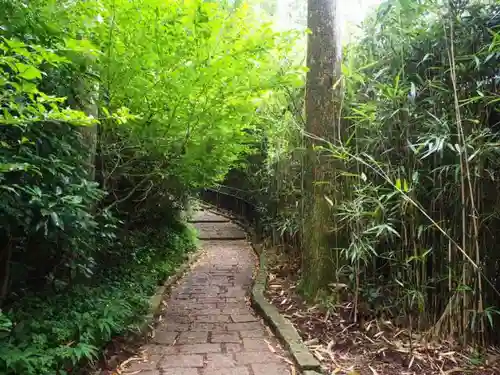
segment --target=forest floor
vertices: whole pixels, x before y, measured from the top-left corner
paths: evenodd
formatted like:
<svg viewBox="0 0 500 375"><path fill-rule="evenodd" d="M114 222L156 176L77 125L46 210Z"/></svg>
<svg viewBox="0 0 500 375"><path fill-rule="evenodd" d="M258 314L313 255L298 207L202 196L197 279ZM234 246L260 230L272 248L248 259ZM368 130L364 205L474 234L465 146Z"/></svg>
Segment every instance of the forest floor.
<svg viewBox="0 0 500 375"><path fill-rule="evenodd" d="M500 350L493 348L484 350L481 356L475 355L472 349L459 349L455 343L448 341L424 343L423 335L414 332L410 337L409 330L398 327L391 322L378 319L353 321L353 303L336 303L326 300L316 304L307 303L297 292L300 269L296 256L285 256L283 249L272 248L267 250L270 273L268 280L267 297L296 327L310 350L322 364L325 373L340 375L460 375L464 374L487 375L500 375Z"/></svg>

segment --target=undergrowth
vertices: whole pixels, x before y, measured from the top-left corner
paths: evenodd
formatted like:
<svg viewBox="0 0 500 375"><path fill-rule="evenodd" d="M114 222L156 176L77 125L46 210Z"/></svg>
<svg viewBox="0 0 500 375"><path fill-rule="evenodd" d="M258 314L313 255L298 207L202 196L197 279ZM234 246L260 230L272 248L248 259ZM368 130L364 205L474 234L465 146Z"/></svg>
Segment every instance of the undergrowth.
<svg viewBox="0 0 500 375"><path fill-rule="evenodd" d="M120 251L132 254L135 259L134 263L112 265L100 274L93 277L86 285L80 284L66 290L64 294L49 293L28 295L12 304L7 311L0 315L0 373L8 375L21 374L59 375L76 372L78 368L98 358L101 349L112 337L137 331L149 309L149 299L154 293L156 287L177 269L186 258L186 254L195 248L195 239L193 230L187 226L178 224L175 232L168 228L146 230L132 233L126 242L120 245Z"/></svg>

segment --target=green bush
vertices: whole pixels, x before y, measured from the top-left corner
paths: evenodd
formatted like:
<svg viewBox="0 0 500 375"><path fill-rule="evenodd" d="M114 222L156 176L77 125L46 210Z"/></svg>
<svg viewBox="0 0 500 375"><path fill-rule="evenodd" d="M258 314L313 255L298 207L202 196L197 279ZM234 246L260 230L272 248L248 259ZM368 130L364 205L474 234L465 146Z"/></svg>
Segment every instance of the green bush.
<svg viewBox="0 0 500 375"><path fill-rule="evenodd" d="M134 254L135 262L131 264L120 264L103 270L87 283L76 285L64 293L56 294L45 292L29 295L9 306L9 310L0 315L0 373L10 375L18 374L29 375L66 374L98 357L100 350L112 337L136 330L148 312L149 300L158 284L174 271L185 259L185 254L195 248L193 232L190 228L179 223L183 230L177 233L167 229L143 231L131 234L128 242L120 246L122 253Z"/></svg>
<svg viewBox="0 0 500 375"><path fill-rule="evenodd" d="M65 79L80 76L81 61L77 58L82 44L62 40L60 29L50 38L40 35L35 38L28 37L27 30L38 29L45 13L38 14L28 7L25 23L17 28L9 27L0 40L0 82L2 89L0 121L0 239L5 246L0 250L0 374L64 374L96 358L101 348L112 336L130 331L141 321L148 308L148 300L158 283L174 271L183 260L185 253L193 248L193 235L183 223L178 222L178 210L165 213L166 220L157 224L155 229L143 228L139 231L116 237L120 223L116 218L116 210L104 208L103 200L108 193L92 180L88 146L83 127L93 126L96 121L80 111L67 108L71 101L78 102L79 98L56 97L56 94L73 94L71 84L60 84ZM18 20L22 3L13 2L7 7ZM106 122L113 123L113 115L107 115ZM49 3L33 2L34 7ZM33 40L46 44L34 44ZM9 19L7 11L3 16Z"/></svg>

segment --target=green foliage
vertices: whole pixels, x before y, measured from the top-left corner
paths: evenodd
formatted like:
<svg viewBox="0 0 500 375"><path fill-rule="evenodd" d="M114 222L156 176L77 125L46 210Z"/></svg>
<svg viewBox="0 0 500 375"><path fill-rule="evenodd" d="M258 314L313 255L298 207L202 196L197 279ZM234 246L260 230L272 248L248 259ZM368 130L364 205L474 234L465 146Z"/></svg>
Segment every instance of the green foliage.
<svg viewBox="0 0 500 375"><path fill-rule="evenodd" d="M65 98L50 95L40 90L41 81L48 71L69 65L70 61L51 50L38 45L24 43L14 39L1 39L0 44L0 81L2 88L0 123L0 185L1 205L0 234L6 246L3 250L4 262L13 263L4 276L1 300L6 300L9 289L17 290L16 297L21 297L26 286L26 275L30 274L30 283L36 280L41 286L49 284L64 274L63 284L81 274L90 275L93 267L93 254L98 248L92 238L99 232L103 238L111 236L108 230L103 230L100 224L107 214L94 216L91 209L104 195L96 184L88 180L88 167L82 142L74 126L90 126L96 121L82 112L66 108ZM40 259L51 259L43 266L39 266Z"/></svg>
<svg viewBox="0 0 500 375"><path fill-rule="evenodd" d="M498 213L490 198L498 185L495 176L498 170L496 68L498 64L496 34L498 30L498 20L489 16L498 11L497 5L485 5L473 1L443 6L431 1L417 3L401 1L386 1L365 25L365 38L348 50L344 71L346 79L346 122L352 139L332 152L350 173L341 178L350 189L344 193L344 201L337 211L337 216L351 240L345 252L354 273L360 277L356 288L367 291L383 277L386 286L383 291L386 305L415 316L420 328L434 326L434 334L449 333L459 335L462 340L484 338L487 324L492 323L491 315L484 314L497 299L493 278L496 273L483 259L492 259L496 240L490 229L498 226ZM460 311L448 308L460 304L469 311Z"/></svg>
<svg viewBox="0 0 500 375"><path fill-rule="evenodd" d="M156 286L175 270L184 260L184 255L194 248L193 231L183 225L182 232L172 232L167 229L145 231L132 234L127 243L120 245L121 252L128 254L133 252L136 260L133 264L123 264L110 266L94 277L90 284L77 285L65 293L55 295L45 292L46 296L34 295L27 296L11 305L8 312L0 315L0 372L8 374L66 374L98 357L100 348L113 337L136 329L148 311L148 301Z"/></svg>
<svg viewBox="0 0 500 375"><path fill-rule="evenodd" d="M51 374L97 356L99 347L112 333L123 329L120 324L138 313L123 295L116 292L124 289L122 285L102 284L96 290L75 282L83 277L95 276L96 269L95 256L113 243L114 225L106 211L96 215L92 209L105 195L94 182L88 180L88 157L80 135L74 125L90 126L96 121L82 112L67 108L66 98L57 97L42 89L44 79L55 71L69 69L71 61L52 49L14 39L1 38L0 43L0 83L2 87L0 122L0 184L1 206L0 235L2 239L2 275L0 303L6 308L0 315L0 372L6 374ZM109 301L109 307L102 311Z"/></svg>
<svg viewBox="0 0 500 375"><path fill-rule="evenodd" d="M108 30L107 39L102 40L103 52L102 63L103 91L111 110L123 104L141 117L124 127L103 126L102 136L104 141L102 173L109 188L120 196L132 195L132 200L144 203L136 206L138 217L163 209L162 201L169 207L173 206L163 191L169 191L173 197L181 196L187 191L214 184L222 179L229 169L239 163L242 156L252 151L252 144L261 124L258 109L283 85L297 80L298 72L294 69L279 65L290 50L292 35L274 32L269 25L258 22L245 5L230 12L215 2L192 1L188 2L148 0L141 2L141 12L137 12L137 4L126 1L111 1L103 17ZM145 196L159 202L156 207L147 206ZM126 144L125 159L123 150Z"/></svg>
<svg viewBox="0 0 500 375"><path fill-rule="evenodd" d="M52 68L59 68L63 65L69 63L67 59L42 46L24 43L13 39L1 38L0 43L0 84L2 88L2 95L1 99L2 111L0 119L0 126L20 126L42 121L65 122L77 125L91 125L94 121L78 111L64 108L64 98L49 95L39 90L38 85L47 71Z"/></svg>
<svg viewBox="0 0 500 375"><path fill-rule="evenodd" d="M455 335L463 342L497 340L491 327L499 324L497 315L499 294L496 247L499 222L498 199L498 37L499 23L497 2L473 1L448 2L388 0L365 22L360 40L348 46L344 54L343 75L344 100L342 107L344 140L337 145L327 145L317 152L331 156L331 180L315 182L329 185L332 195L324 198L332 206L331 220L326 228L332 232L331 250L324 258L334 259L339 266L329 272L338 282L348 284L350 296L356 305L369 301L375 314L396 319L404 325L413 324L411 328L428 329L431 335ZM283 236L288 244L301 246L301 217L297 214L304 203L302 146L298 139L302 134L302 111L295 98L300 94L296 89L281 106L293 108L288 118L274 108L265 108L268 117L288 130L280 134L269 132L263 153L268 159L249 169L244 186L240 175L237 187L249 191L260 205L270 233L276 239L289 231L296 236ZM254 170L267 165L267 170L258 174Z"/></svg>
<svg viewBox="0 0 500 375"><path fill-rule="evenodd" d="M94 216L90 209L104 196L96 184L87 180L88 169L80 138L72 126L79 125L89 126L95 121L83 113L65 107L65 99L46 94L38 88L46 71L68 64L68 60L48 49L37 45L28 45L20 41L3 39L0 43L0 77L2 88L0 123L0 185L1 206L0 234L6 246L3 250L6 262L14 264L5 276L1 298L3 301L7 297L5 288L24 288L25 274L30 273L34 280L42 281L42 285L68 271L73 279L78 273L90 274L93 262L92 253L95 249L90 240L99 230L100 216ZM45 267L37 267L40 259L52 259Z"/></svg>
<svg viewBox="0 0 500 375"><path fill-rule="evenodd" d="M147 302L157 283L172 273L193 246L193 233L179 219L192 191L219 181L252 150L266 123L259 111L282 94L283 85L300 85L303 71L285 63L295 35L275 32L244 5L232 7L205 1L115 0L66 1L60 0L0 0L0 214L0 307L0 374L63 374L76 371L98 356L100 348L114 335L124 334L139 323L148 306Z"/></svg>

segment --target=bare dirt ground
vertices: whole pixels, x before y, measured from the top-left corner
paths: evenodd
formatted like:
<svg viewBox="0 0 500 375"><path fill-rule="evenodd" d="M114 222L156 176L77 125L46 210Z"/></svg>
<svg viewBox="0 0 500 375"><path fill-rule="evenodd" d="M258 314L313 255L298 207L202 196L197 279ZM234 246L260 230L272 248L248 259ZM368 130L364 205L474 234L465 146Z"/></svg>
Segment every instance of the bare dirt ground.
<svg viewBox="0 0 500 375"><path fill-rule="evenodd" d="M283 257L283 251L267 250L270 272L268 280L267 297L295 326L312 352L321 363L326 374L351 375L452 375L468 374L485 375L500 375L500 351L494 348L486 350L479 358L471 348L460 349L452 342L424 342L422 334L414 333L410 336L408 330L398 327L392 321L370 320L354 322L352 315L352 303L336 304L327 309L323 306L306 303L297 292L299 268L293 257Z"/></svg>

